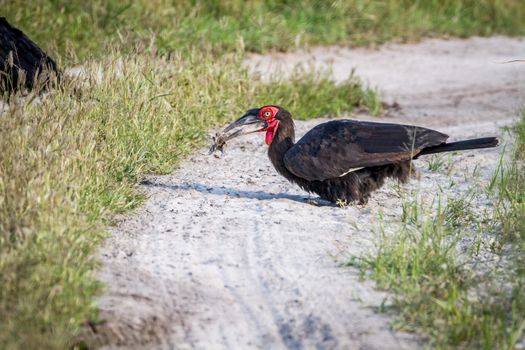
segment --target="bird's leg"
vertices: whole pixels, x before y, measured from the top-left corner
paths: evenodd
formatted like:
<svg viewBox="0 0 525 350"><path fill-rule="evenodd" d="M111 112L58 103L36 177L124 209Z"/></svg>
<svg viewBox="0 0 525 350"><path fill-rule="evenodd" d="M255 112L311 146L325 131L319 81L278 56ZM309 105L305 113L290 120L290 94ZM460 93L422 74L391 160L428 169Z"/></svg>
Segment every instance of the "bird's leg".
<svg viewBox="0 0 525 350"><path fill-rule="evenodd" d="M358 205L366 205L368 203L370 196L370 194L369 194L362 196L358 201Z"/></svg>

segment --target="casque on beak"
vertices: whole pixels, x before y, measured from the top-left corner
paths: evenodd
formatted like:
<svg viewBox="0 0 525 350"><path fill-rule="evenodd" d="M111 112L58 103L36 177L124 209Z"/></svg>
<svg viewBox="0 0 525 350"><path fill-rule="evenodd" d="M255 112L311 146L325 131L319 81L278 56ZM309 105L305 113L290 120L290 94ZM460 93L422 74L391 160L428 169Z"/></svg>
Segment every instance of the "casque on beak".
<svg viewBox="0 0 525 350"><path fill-rule="evenodd" d="M248 134L260 131L264 131L268 127L268 123L266 121L259 118L259 109L251 109L244 115L234 122L232 123L223 130L223 136L225 140L228 140L239 136Z"/></svg>

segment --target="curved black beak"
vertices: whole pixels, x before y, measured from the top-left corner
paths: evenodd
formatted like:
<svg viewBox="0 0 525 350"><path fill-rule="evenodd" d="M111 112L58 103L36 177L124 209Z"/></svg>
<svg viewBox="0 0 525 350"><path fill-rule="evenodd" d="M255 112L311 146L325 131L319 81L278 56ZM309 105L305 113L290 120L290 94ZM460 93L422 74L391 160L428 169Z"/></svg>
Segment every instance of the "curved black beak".
<svg viewBox="0 0 525 350"><path fill-rule="evenodd" d="M223 130L223 135L226 135L225 140L255 132L265 130L268 126L267 122L259 118L259 109L251 109L244 115L234 122L232 123Z"/></svg>

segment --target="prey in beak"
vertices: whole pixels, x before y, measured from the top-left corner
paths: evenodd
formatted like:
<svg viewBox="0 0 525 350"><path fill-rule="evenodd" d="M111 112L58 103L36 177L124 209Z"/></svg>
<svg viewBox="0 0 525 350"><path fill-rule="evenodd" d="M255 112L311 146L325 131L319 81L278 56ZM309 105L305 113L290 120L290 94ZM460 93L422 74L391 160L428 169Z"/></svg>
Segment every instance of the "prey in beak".
<svg viewBox="0 0 525 350"><path fill-rule="evenodd" d="M217 150L224 154L223 148L227 141L240 136L256 132L265 131L269 126L268 122L259 117L259 109L251 109L244 115L229 125L221 132L216 134L216 135L213 139L213 144L210 148L209 153L210 155Z"/></svg>

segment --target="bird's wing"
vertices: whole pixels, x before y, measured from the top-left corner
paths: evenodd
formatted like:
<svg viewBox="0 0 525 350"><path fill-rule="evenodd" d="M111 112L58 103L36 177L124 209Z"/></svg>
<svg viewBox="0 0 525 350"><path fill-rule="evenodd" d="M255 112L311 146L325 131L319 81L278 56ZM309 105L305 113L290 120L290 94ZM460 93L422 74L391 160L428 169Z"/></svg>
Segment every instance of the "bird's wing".
<svg viewBox="0 0 525 350"><path fill-rule="evenodd" d="M321 124L313 128L284 155L284 163L288 170L297 176L311 181L339 177L357 168L375 166L410 160L426 147L439 145L447 141L448 136L439 132L429 129L408 125L368 122L349 120L338 120Z"/></svg>

